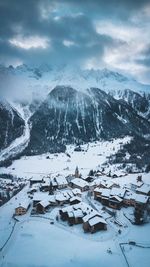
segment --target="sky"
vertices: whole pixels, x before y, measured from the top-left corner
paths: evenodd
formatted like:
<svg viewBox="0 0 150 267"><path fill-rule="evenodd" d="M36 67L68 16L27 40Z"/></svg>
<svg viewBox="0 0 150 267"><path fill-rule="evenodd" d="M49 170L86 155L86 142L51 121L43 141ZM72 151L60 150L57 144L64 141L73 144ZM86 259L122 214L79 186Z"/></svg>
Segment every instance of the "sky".
<svg viewBox="0 0 150 267"><path fill-rule="evenodd" d="M60 64L78 65L82 68L89 68L100 69L105 67L132 74L136 79L146 83L150 83L150 0L0 0L0 63L16 66L22 64L26 64L38 66L44 63L52 65Z"/></svg>

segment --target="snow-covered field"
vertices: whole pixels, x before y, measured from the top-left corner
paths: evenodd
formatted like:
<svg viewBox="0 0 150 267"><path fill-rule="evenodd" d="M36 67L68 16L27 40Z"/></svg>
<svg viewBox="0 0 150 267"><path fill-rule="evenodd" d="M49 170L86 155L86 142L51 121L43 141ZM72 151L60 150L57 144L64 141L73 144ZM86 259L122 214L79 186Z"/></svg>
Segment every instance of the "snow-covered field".
<svg viewBox="0 0 150 267"><path fill-rule="evenodd" d="M122 145L130 141L130 137L126 137L122 139L118 139L111 141L107 141L91 143L87 145L83 145L82 148L86 151L78 152L74 152L74 146L68 146L66 153L54 154L45 154L36 156L26 157L22 157L21 159L14 161L12 165L8 168L0 168L0 173L10 173L21 177L30 178L33 176L41 176L53 173L60 173L66 175L74 172L77 165L81 173L87 175L90 169L100 168L102 164L107 161L107 157L111 155L116 153ZM69 157L67 156L67 152L71 156ZM49 159L46 157L49 156Z"/></svg>
<svg viewBox="0 0 150 267"><path fill-rule="evenodd" d="M117 249L114 244L110 241L104 242L106 243L100 242L88 241L81 236L81 237L73 235L69 232L50 224L46 221L33 220L23 223L19 228L14 242L10 250L8 250L8 253L2 262L1 267L7 266L16 267L33 267L37 267L62 266L76 267L87 266L92 267L102 266L104 267L112 265L115 266L119 265L121 259L121 255L118 255ZM115 253L108 257L107 249L110 245Z"/></svg>

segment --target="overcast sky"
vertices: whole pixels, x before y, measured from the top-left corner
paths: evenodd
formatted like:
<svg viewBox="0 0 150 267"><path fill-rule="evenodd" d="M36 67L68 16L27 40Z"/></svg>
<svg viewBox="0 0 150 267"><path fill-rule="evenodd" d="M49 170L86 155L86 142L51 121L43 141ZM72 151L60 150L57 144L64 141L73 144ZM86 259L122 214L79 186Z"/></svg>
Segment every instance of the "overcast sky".
<svg viewBox="0 0 150 267"><path fill-rule="evenodd" d="M150 4L150 0L56 0L0 0L0 61L7 65L30 64L39 65L43 63L54 64L78 64L83 68L100 68L107 67L113 69L117 69L132 74L139 80L150 83Z"/></svg>

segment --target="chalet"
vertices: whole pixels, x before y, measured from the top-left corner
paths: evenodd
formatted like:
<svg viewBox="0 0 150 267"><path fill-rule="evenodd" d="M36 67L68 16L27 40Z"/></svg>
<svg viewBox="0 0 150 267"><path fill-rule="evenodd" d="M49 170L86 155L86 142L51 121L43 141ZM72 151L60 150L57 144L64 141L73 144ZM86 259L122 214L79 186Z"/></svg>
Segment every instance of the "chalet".
<svg viewBox="0 0 150 267"><path fill-rule="evenodd" d="M115 188L119 188L120 186L118 184L111 180L109 180L105 182L104 187L105 188L110 189Z"/></svg>
<svg viewBox="0 0 150 267"><path fill-rule="evenodd" d="M78 224L82 223L83 220L82 219L84 215L82 210L78 209L73 211L68 213L68 221L69 225Z"/></svg>
<svg viewBox="0 0 150 267"><path fill-rule="evenodd" d="M98 212L94 210L95 211L93 211L89 213L83 217L83 226L84 232L88 232L89 230L89 223L88 222L89 220L97 215L101 217Z"/></svg>
<svg viewBox="0 0 150 267"><path fill-rule="evenodd" d="M48 200L50 204L50 206L56 206L57 204L57 202L54 195L49 195L48 198Z"/></svg>
<svg viewBox="0 0 150 267"><path fill-rule="evenodd" d="M89 232L94 233L100 230L106 230L107 228L107 224L105 220L98 214L93 215L95 216L88 215L83 218L83 228L85 232Z"/></svg>
<svg viewBox="0 0 150 267"><path fill-rule="evenodd" d="M50 179L46 179L46 181L44 178L44 182L40 185L40 189L41 191L45 191L45 192L50 190Z"/></svg>
<svg viewBox="0 0 150 267"><path fill-rule="evenodd" d="M135 191L137 189L141 187L144 183L145 182L141 181L136 180L135 182L131 182L130 184L131 190Z"/></svg>
<svg viewBox="0 0 150 267"><path fill-rule="evenodd" d="M58 188L58 185L55 178L51 178L52 189L54 190Z"/></svg>
<svg viewBox="0 0 150 267"><path fill-rule="evenodd" d="M74 196L76 196L81 197L82 195L82 193L80 189L79 188L76 188L72 189L72 192Z"/></svg>
<svg viewBox="0 0 150 267"><path fill-rule="evenodd" d="M57 184L57 188L60 189L66 188L68 185L68 183L65 177L57 176L59 177L56 177L54 178Z"/></svg>
<svg viewBox="0 0 150 267"><path fill-rule="evenodd" d="M63 221L68 220L69 224L74 224L81 223L82 221L82 217L83 217L89 213L93 211L93 208L87 204L83 202L81 202L79 203L74 205L68 206L60 210L59 211L60 216Z"/></svg>
<svg viewBox="0 0 150 267"><path fill-rule="evenodd" d="M72 205L80 203L82 200L80 197L76 196L75 196L71 198L70 199L70 204Z"/></svg>
<svg viewBox="0 0 150 267"><path fill-rule="evenodd" d="M120 197L120 198L124 198L124 197L126 190L125 188L115 188L115 187L111 189L110 194L111 196L115 196L113 195Z"/></svg>
<svg viewBox="0 0 150 267"><path fill-rule="evenodd" d="M143 208L146 207L147 203L148 205L149 197L148 196L137 194L135 194L135 206L142 206Z"/></svg>
<svg viewBox="0 0 150 267"><path fill-rule="evenodd" d="M95 200L99 200L100 201L101 200L101 196L102 190L101 188L95 188L94 191L94 198Z"/></svg>
<svg viewBox="0 0 150 267"><path fill-rule="evenodd" d="M97 187L100 187L100 185L102 181L102 179L100 178L98 178L93 181L89 183L89 187L92 191L93 190Z"/></svg>
<svg viewBox="0 0 150 267"><path fill-rule="evenodd" d="M38 203L42 201L43 200L45 200L45 194L44 194L41 192L36 192L33 197L33 206L34 208L37 204Z"/></svg>
<svg viewBox="0 0 150 267"><path fill-rule="evenodd" d="M115 209L120 209L123 202L123 199L118 196L111 196L109 199L109 207Z"/></svg>
<svg viewBox="0 0 150 267"><path fill-rule="evenodd" d="M39 177L34 178L36 177L32 177L30 180L30 186L32 186L34 184L39 183L43 183L44 181L44 179Z"/></svg>
<svg viewBox="0 0 150 267"><path fill-rule="evenodd" d="M36 205L36 211L39 213L44 213L48 210L50 206L50 202L48 200L44 200L40 202Z"/></svg>
<svg viewBox="0 0 150 267"><path fill-rule="evenodd" d="M150 196L150 185L148 184L143 184L141 187L136 189L136 193L144 195Z"/></svg>
<svg viewBox="0 0 150 267"><path fill-rule="evenodd" d="M68 218L68 213L72 211L73 207L71 206L67 206L69 207L66 207L60 210L59 211L60 216L63 221L66 221Z"/></svg>
<svg viewBox="0 0 150 267"><path fill-rule="evenodd" d="M15 214L16 216L21 215L27 214L26 213L30 205L30 201L28 199L23 201L22 200L22 204L21 202L15 209Z"/></svg>
<svg viewBox="0 0 150 267"><path fill-rule="evenodd" d="M63 196L65 195L61 193L57 193L55 196L55 199L59 205L62 205L68 202L69 198L70 197Z"/></svg>
<svg viewBox="0 0 150 267"><path fill-rule="evenodd" d="M123 203L128 206L134 206L135 204L135 196L134 198L135 193L131 191L127 190L125 194L123 199Z"/></svg>
<svg viewBox="0 0 150 267"><path fill-rule="evenodd" d="M110 189L103 189L101 195L101 203L104 205L108 206L109 204L109 203Z"/></svg>
<svg viewBox="0 0 150 267"><path fill-rule="evenodd" d="M88 190L89 189L89 185L88 182L87 182L80 178L76 178L72 180L70 184L71 187L73 188L77 188L81 190L82 192Z"/></svg>

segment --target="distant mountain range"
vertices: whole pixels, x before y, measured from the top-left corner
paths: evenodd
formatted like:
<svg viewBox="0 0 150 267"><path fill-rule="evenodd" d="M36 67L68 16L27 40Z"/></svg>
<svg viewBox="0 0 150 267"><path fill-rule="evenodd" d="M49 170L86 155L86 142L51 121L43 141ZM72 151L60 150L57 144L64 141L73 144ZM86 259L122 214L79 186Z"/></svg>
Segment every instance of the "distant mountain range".
<svg viewBox="0 0 150 267"><path fill-rule="evenodd" d="M29 104L34 112L35 107L43 101L47 96L49 92L59 85L71 87L83 92L88 88L94 87L103 90L108 93L110 92L113 93L116 98L122 97L122 92L125 90L135 91L137 93L141 94L141 95L150 93L150 85L141 84L131 77L130 76L126 76L117 72L106 69L98 70L90 69L92 70L84 70L77 67L72 66L72 67L64 65L59 67L55 66L46 65L42 65L36 68L25 65L21 65L15 68L11 66L7 68L0 64L0 67L1 91L7 92L10 97L14 100L21 102L25 105Z"/></svg>

